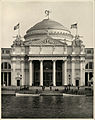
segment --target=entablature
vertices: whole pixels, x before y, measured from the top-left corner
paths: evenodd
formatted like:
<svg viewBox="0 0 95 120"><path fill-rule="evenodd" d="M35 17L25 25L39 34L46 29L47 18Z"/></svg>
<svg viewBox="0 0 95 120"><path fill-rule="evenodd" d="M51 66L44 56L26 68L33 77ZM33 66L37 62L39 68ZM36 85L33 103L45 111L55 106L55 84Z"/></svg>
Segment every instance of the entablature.
<svg viewBox="0 0 95 120"><path fill-rule="evenodd" d="M49 56L47 57L43 56L45 57L41 56L37 57L38 56L31 56L30 58L29 56L29 61L34 60L61 60L66 61L67 59L67 57L61 57L55 56L53 57Z"/></svg>

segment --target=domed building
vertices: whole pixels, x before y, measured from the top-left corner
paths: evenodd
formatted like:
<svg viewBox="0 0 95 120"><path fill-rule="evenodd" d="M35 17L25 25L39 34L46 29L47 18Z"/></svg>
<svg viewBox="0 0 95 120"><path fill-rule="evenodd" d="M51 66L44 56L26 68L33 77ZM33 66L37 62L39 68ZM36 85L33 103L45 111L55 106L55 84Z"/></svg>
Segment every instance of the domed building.
<svg viewBox="0 0 95 120"><path fill-rule="evenodd" d="M80 40L79 36L74 37L68 29L59 23L55 21L49 19L45 19L35 25L28 30L27 29L26 34L24 37L24 42L21 37L17 36L12 45L10 49L6 48L2 48L2 53L1 74L1 82L2 86L21 86L25 85L34 86L63 86L67 85L78 86L86 86L88 85L88 81L93 77L93 49L91 48L86 48L83 44L82 40Z"/></svg>

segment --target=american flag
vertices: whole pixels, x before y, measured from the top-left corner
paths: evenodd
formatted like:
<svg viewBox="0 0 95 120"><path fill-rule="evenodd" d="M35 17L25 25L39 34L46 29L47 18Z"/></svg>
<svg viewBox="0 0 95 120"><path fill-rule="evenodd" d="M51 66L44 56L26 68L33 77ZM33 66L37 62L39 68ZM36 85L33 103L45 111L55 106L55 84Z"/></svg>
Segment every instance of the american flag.
<svg viewBox="0 0 95 120"><path fill-rule="evenodd" d="M77 28L77 23L71 25L71 29L74 28L78 29Z"/></svg>

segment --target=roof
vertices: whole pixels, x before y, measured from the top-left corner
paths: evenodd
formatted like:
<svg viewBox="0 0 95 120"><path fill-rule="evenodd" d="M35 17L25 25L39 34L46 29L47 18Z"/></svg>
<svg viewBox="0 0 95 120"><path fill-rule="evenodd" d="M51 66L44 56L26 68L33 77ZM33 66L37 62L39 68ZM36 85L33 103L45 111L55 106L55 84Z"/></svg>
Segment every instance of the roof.
<svg viewBox="0 0 95 120"><path fill-rule="evenodd" d="M70 32L68 29L61 24L57 22L50 19L44 19L44 20L36 24L27 31L27 32L31 31L36 30L48 29L52 29L65 30L69 32Z"/></svg>

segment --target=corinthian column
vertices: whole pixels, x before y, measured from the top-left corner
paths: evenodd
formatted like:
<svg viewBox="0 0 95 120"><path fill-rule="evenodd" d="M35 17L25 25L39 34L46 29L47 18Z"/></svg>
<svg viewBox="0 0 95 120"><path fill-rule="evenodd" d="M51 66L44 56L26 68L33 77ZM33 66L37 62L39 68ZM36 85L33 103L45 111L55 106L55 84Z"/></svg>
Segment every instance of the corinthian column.
<svg viewBox="0 0 95 120"><path fill-rule="evenodd" d="M53 64L53 86L56 86L56 61L54 59Z"/></svg>
<svg viewBox="0 0 95 120"><path fill-rule="evenodd" d="M29 86L32 86L33 82L33 68L32 61L30 61L29 66L29 77L30 81L29 82Z"/></svg>
<svg viewBox="0 0 95 120"><path fill-rule="evenodd" d="M67 85L68 84L67 79L67 61L64 61L64 85Z"/></svg>
<svg viewBox="0 0 95 120"><path fill-rule="evenodd" d="M43 86L43 61L41 59L40 64L40 86Z"/></svg>

